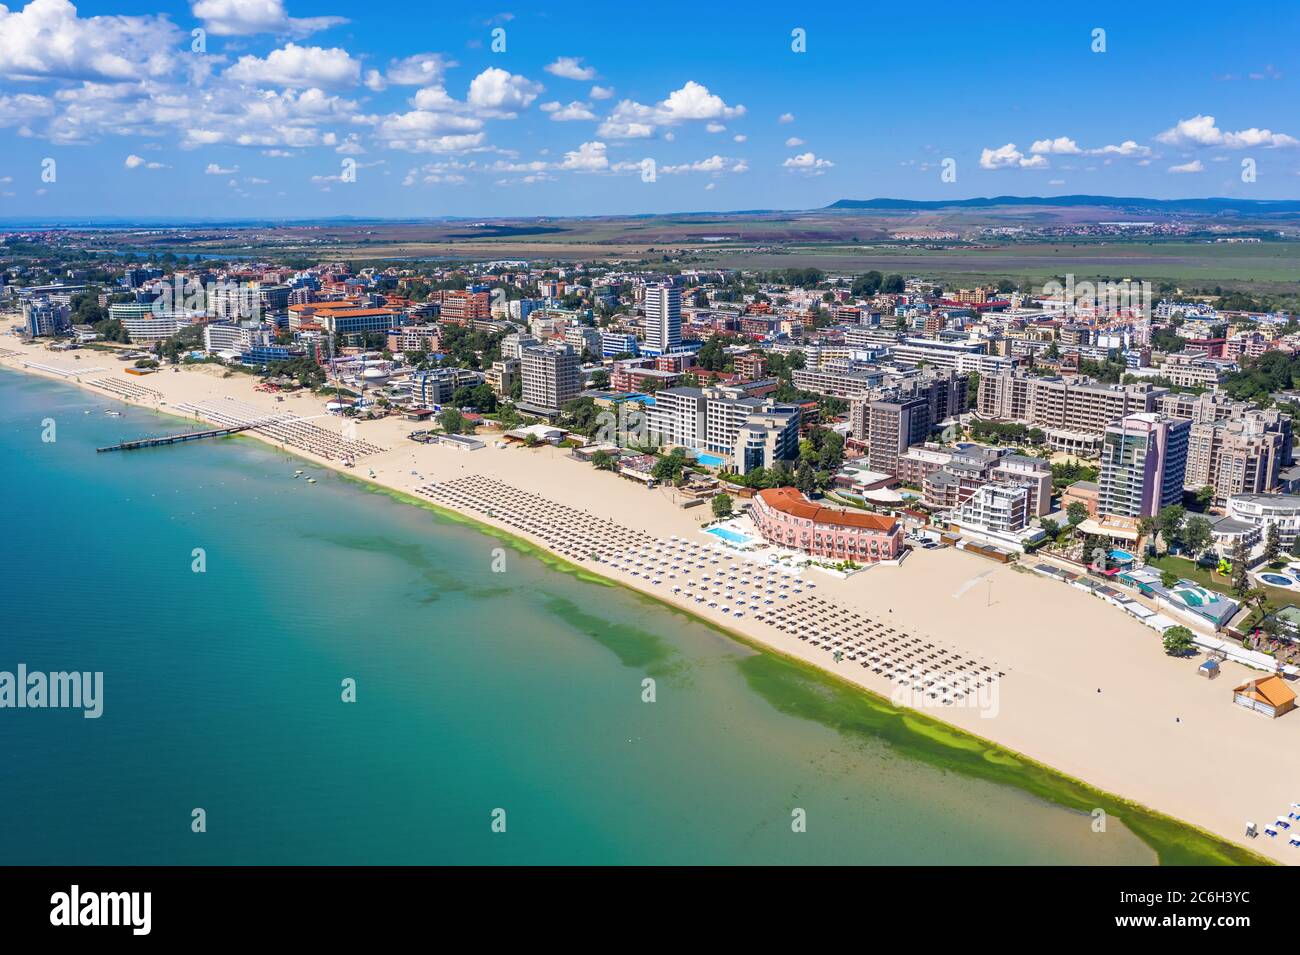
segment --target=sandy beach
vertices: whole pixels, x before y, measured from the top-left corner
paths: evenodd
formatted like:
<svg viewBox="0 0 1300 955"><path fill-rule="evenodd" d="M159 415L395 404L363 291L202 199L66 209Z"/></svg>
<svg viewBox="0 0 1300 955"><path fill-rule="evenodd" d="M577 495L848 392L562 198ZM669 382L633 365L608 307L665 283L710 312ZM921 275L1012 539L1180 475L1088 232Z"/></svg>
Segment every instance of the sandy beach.
<svg viewBox="0 0 1300 955"><path fill-rule="evenodd" d="M1104 790L1177 817L1285 864L1300 861L1300 848L1289 848L1285 831L1276 838L1243 836L1248 819L1263 827L1300 800L1300 714L1271 720L1232 704L1232 687L1261 674L1229 661L1214 682L1196 676L1197 657L1179 661L1164 655L1158 635L1116 608L1061 583L949 548L914 552L899 566L878 566L845 580L808 568L802 577L815 583L818 597L979 661L1002 673L990 707L925 705L926 714L1019 752ZM673 536L709 545L699 526L710 517L707 505L686 510L676 505L672 489L645 487L571 459L563 449L493 446L471 451L413 443L406 435L420 426L398 418L355 424L324 415L322 399L304 394L277 398L254 389L255 378L206 365L135 378L113 354L89 350L60 354L6 335L0 338L0 365L80 385L97 395L179 415L222 406L304 418L320 429L381 450L360 454L353 469L298 446L289 450L350 475L414 496L431 485L478 475L663 540ZM726 618L660 586L597 567L593 570L888 698L895 697L897 685L848 660L835 664L828 653L754 618ZM470 515L545 546L541 538L478 513ZM481 559L490 562L496 542L484 537ZM279 447L283 442L248 431Z"/></svg>

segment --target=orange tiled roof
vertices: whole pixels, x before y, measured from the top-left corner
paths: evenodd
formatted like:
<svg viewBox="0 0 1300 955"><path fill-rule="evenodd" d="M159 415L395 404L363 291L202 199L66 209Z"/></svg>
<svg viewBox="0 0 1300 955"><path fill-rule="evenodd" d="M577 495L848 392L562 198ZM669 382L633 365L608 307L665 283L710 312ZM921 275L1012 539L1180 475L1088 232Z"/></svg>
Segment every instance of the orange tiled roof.
<svg viewBox="0 0 1300 955"><path fill-rule="evenodd" d="M1273 675L1254 680L1235 688L1234 693L1241 693L1253 700L1265 703L1276 708L1295 702L1296 694L1288 687L1280 676Z"/></svg>
<svg viewBox="0 0 1300 955"><path fill-rule="evenodd" d="M763 501L774 509L801 519L811 520L815 523L864 528L890 533L896 526L896 519L882 515L853 512L812 503L793 487L763 489L758 495Z"/></svg>

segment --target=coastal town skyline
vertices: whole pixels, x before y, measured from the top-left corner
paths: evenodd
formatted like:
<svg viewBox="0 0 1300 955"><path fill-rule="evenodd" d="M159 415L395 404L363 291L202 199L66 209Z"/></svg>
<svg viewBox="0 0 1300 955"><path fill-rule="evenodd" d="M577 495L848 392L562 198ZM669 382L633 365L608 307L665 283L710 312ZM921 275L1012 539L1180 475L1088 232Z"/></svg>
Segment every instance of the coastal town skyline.
<svg viewBox="0 0 1300 955"><path fill-rule="evenodd" d="M718 43L702 47L689 31L664 34L663 23L695 23L686 6L567 17L557 12L466 11L442 20L434 42L418 43L382 27L395 13L380 3L364 13L297 10L278 1L210 0L129 10L102 3L35 0L0 14L0 120L11 147L0 167L0 218L81 215L222 217L599 215L707 209L817 208L843 198L1083 194L1292 198L1300 169L1300 124L1281 39L1298 14L1285 4L1263 4L1233 13L1233 47L1216 54L1214 19L1167 17L1118 5L1090 5L1086 12L1009 9L1001 21L986 20L975 8L949 7L936 16L908 10L792 11L763 3L717 26ZM989 57L1004 23L1015 21L1020 39L1014 59ZM880 39L864 57L851 44L863 34ZM1003 104L994 116L978 107L982 101Z"/></svg>
<svg viewBox="0 0 1300 955"><path fill-rule="evenodd" d="M420 926L463 895L507 898L520 924L539 875L579 890L582 870L620 868L678 889L679 868L821 868L828 888L849 865L889 869L868 910L912 927L934 915L1001 939L1167 927L1209 931L1292 928L1283 868L1300 859L1300 82L1291 48L1300 8L1274 0L1236 10L1126 4L704 5L308 6L301 0L4 0L0 21L0 457L8 462L0 569L0 871L5 925L157 934L314 928ZM627 906L615 871L610 901L583 891L588 908Z"/></svg>

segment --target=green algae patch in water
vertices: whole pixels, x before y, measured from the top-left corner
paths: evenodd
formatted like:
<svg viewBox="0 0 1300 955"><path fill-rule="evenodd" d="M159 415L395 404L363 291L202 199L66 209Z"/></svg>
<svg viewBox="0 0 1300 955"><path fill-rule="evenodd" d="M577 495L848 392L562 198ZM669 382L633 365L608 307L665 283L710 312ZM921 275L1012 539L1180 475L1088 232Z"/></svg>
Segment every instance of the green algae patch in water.
<svg viewBox="0 0 1300 955"><path fill-rule="evenodd" d="M1201 829L1106 792L996 744L916 712L899 709L880 696L824 673L805 663L771 652L761 652L736 663L750 686L780 712L819 722L849 737L882 741L898 754L945 770L1023 790L1041 799L1088 815L1099 808L1114 820L1119 821L1156 852L1161 865L1273 865L1272 861Z"/></svg>

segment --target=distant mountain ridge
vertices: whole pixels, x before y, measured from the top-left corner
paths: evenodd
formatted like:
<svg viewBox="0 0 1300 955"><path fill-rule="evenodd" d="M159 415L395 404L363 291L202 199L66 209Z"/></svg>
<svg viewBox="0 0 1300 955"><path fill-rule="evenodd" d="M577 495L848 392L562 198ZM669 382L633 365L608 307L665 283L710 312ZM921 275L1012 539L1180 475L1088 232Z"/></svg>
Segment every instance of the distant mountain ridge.
<svg viewBox="0 0 1300 955"><path fill-rule="evenodd" d="M826 207L831 210L924 210L989 208L1006 206L1089 207L1209 214L1244 211L1282 213L1300 212L1300 200L1245 199L1214 197L1165 200L1152 198L1087 195L1049 196L1005 196L944 200L917 200L878 198L865 200L841 199Z"/></svg>

